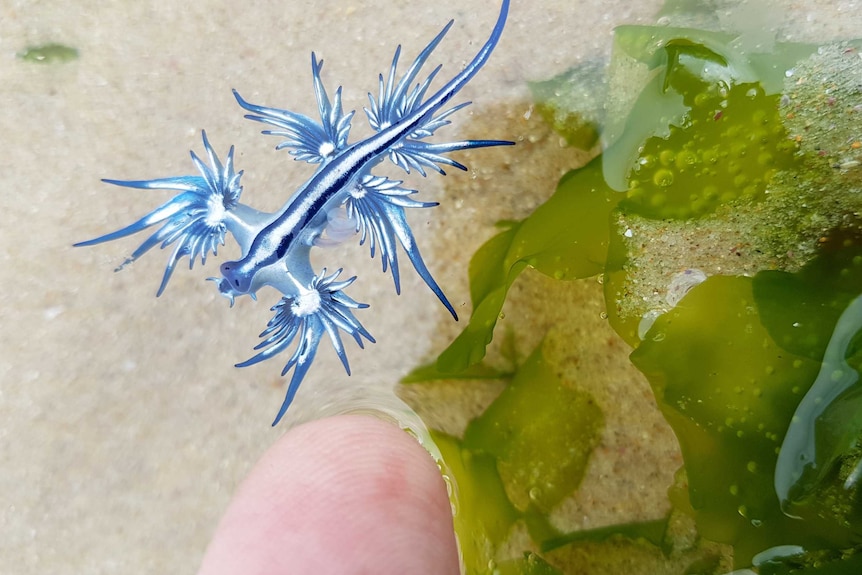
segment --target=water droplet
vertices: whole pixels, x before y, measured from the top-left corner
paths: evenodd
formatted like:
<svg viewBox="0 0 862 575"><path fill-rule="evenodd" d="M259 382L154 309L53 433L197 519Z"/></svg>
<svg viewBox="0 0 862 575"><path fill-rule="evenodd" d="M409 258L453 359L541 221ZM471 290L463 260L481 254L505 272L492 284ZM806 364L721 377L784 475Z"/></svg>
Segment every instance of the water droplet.
<svg viewBox="0 0 862 575"><path fill-rule="evenodd" d="M681 170L693 165L697 163L697 156L692 152L687 150L683 150L676 156L675 163L676 167Z"/></svg>
<svg viewBox="0 0 862 575"><path fill-rule="evenodd" d="M663 187L667 187L673 184L674 180L674 175L672 171L667 169L658 169L653 176L653 183L657 186Z"/></svg>

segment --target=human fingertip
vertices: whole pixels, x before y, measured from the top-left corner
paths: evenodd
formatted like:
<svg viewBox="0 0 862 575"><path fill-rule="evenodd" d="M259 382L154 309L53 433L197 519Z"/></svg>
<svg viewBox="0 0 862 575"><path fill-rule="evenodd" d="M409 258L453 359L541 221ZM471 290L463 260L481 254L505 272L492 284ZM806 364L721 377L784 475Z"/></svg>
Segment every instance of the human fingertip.
<svg viewBox="0 0 862 575"><path fill-rule="evenodd" d="M414 438L391 423L366 415L343 415L307 423L288 432L269 449L242 484L228 508L205 555L199 575L297 573L333 574L372 573L383 575L409 573L457 575L460 569L447 490L436 463Z"/></svg>

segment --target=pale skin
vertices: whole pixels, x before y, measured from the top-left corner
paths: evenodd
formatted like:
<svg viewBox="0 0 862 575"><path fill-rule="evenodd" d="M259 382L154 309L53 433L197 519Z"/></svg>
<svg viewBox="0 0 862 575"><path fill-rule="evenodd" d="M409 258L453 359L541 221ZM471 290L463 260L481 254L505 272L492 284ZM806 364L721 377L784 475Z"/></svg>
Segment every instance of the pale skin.
<svg viewBox="0 0 862 575"><path fill-rule="evenodd" d="M240 486L221 521L205 555L198 575L263 575L312 573L322 575L402 575L406 573L458 575L460 571L448 494L436 463L413 438L393 424L369 416L343 415L310 422L290 430L269 449Z"/></svg>

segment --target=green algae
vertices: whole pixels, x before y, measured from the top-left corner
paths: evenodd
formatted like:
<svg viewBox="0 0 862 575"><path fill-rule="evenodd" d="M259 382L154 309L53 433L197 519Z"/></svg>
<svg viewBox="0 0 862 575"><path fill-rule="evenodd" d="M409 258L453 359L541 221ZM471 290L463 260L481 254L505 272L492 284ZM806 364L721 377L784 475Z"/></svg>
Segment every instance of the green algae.
<svg viewBox="0 0 862 575"><path fill-rule="evenodd" d="M498 549L506 542L512 524L523 520L533 540L540 545L561 535L548 522L548 514L564 497L574 492L582 480L590 454L598 441L603 424L602 413L589 394L561 379L547 362L539 345L514 375L504 390L482 415L472 421L465 432L463 441L435 432L431 434L443 457L444 473L450 480L454 490L455 524L467 573L497 572L487 566L493 563ZM510 569L530 567L536 573L547 573L546 565L541 560L525 558L508 563Z"/></svg>
<svg viewBox="0 0 862 575"><path fill-rule="evenodd" d="M818 361L822 360L837 321L849 304L859 293L862 286L862 231L847 229L834 232L822 238L818 256L797 272L791 273L775 270L762 271L754 279L754 291L763 324L777 344L788 351Z"/></svg>
<svg viewBox="0 0 862 575"><path fill-rule="evenodd" d="M728 88L719 83L703 83L693 76L679 87L684 101L690 108L682 127L671 126L667 138L653 136L645 142L630 177L625 209L648 218L690 218L712 213L722 204L742 199L758 200L763 198L768 184L779 169L793 169L795 145L788 137L778 115L779 95L767 96L759 84L738 84Z"/></svg>
<svg viewBox="0 0 862 575"><path fill-rule="evenodd" d="M642 540L660 548L665 545L668 526L668 517L657 520L624 524L616 524L594 529L585 529L562 535L556 538L545 541L542 547L543 551L548 551L577 542L589 541L600 542L615 537L623 538L633 541Z"/></svg>
<svg viewBox="0 0 862 575"><path fill-rule="evenodd" d="M442 373L456 373L481 360L490 341L508 290L521 272L529 266L553 278L563 280L592 277L603 271L610 231L609 215L620 199L604 182L599 167L601 162L595 161L590 169L569 172L560 182L554 195L525 220L513 224L481 246L471 260L469 272L473 312L466 328L438 358L437 367ZM589 218L580 218L578 214L591 214Z"/></svg>
<svg viewBox="0 0 862 575"><path fill-rule="evenodd" d="M597 443L603 423L602 413L589 394L560 379L544 358L541 344L526 361L506 388L481 416L471 422L465 432L464 445L473 451L490 454L495 458L510 499L519 510L525 511L532 506L542 513L548 513L567 495L573 492L582 480L590 453Z"/></svg>
<svg viewBox="0 0 862 575"><path fill-rule="evenodd" d="M534 553L525 553L524 557L500 563L495 571L495 575L562 575L562 572L555 568L540 557Z"/></svg>
<svg viewBox="0 0 862 575"><path fill-rule="evenodd" d="M862 244L842 234L825 244L822 255L797 273L763 271L752 278L715 276L692 290L676 308L659 317L631 358L649 379L663 413L678 435L687 469L691 507L699 532L711 540L733 544L735 561L744 566L766 549L794 543L803 547L808 555L826 550L862 548L862 510L859 497L860 442L862 438L862 387L858 383L862 326Z"/></svg>
<svg viewBox="0 0 862 575"><path fill-rule="evenodd" d="M692 290L678 307L659 317L631 359L650 381L661 410L679 438L689 480L689 495L699 532L710 540L734 544L735 558L743 566L760 550L784 543L788 536L799 536L796 522L783 514L773 488L773 471L781 440L795 408L816 373L817 362L794 355L776 345L759 321L750 278L715 276Z"/></svg>
<svg viewBox="0 0 862 575"><path fill-rule="evenodd" d="M454 373L482 360L510 285L524 269L533 268L557 279L577 279L623 271L631 247L613 237L619 233L611 214L617 206L625 217L681 222L712 215L720 208L752 210L751 203L764 200L775 178L793 187L796 176L787 182L787 176L807 169L807 156L797 153L796 140L789 138L780 110L783 69L815 50L813 46L786 43L778 46L772 61L762 55L742 54L728 47L731 35L690 29L626 26L616 30L614 59L634 62L635 68L619 64L611 66L611 75L643 79L645 85L630 101L611 101L607 106L627 113L609 116L599 128L607 150L593 162L564 176L555 194L523 222L506 222L506 229L477 250L470 264L471 298L474 311L467 328L437 359L440 373ZM585 75L569 74L532 86L542 112L566 140L585 146L590 140L589 132L601 116L590 99L582 96L567 99L557 93ZM800 249L796 238L822 222L812 214L786 204L822 205L818 185L807 186L806 204L787 191L761 210L760 221L776 220L776 230L787 229L780 242L774 236L758 237L762 245L753 250L764 260L781 258ZM608 305L627 342L636 344L636 325L645 310L623 309ZM628 291L626 274L617 274L611 286L621 293ZM573 102L584 102L589 111L579 115L572 111ZM616 242L619 251L607 251Z"/></svg>
<svg viewBox="0 0 862 575"><path fill-rule="evenodd" d="M495 565L498 550L506 543L514 523L523 521L534 541L540 542L561 536L548 522L548 514L565 496L574 492L580 483L590 455L599 438L603 422L602 413L587 393L560 379L544 358L541 344L519 368L501 394L482 415L470 422L463 440L432 430L432 438L440 450L444 475L449 479L454 511L454 523L467 573L558 573L538 557L527 556Z"/></svg>
<svg viewBox="0 0 862 575"><path fill-rule="evenodd" d="M609 322L635 350L630 359L648 378L662 412L678 436L685 464L686 486L668 492L675 513L690 517L702 541L731 545L735 567L754 567L760 573L857 573L862 563L862 502L859 491L862 463L862 397L858 376L862 361L862 300L862 252L859 233L862 190L862 94L855 79L862 70L857 42L822 46L774 43L770 52L747 52L734 34L680 28L631 26L617 29L609 76L606 110L579 83L596 69L574 71L531 86L539 114L573 147L587 149L598 133L605 147L601 156L563 177L553 197L522 222L509 222L474 255L469 269L474 313L462 335L412 380L505 378L509 372L481 364L510 286L525 269L533 268L553 278L571 280L599 276L603 281ZM548 512L579 485L591 446L590 425L566 420L585 418L586 397L562 398L552 370L531 357L493 405L469 425L459 452L494 461L492 496L503 507L508 528L522 520L544 556L559 567L587 548L612 562L621 551L607 541L638 542L627 550L668 555L667 520L559 534L548 521ZM678 301L667 298L668 278L691 268L696 261L711 276ZM685 573L718 573L728 569L714 548L686 565ZM503 540L490 538L469 572L484 573ZM699 255L708 243L727 241L728 256ZM531 572L523 559L503 563L510 572ZM574 444L579 463L567 468L567 447Z"/></svg>
<svg viewBox="0 0 862 575"><path fill-rule="evenodd" d="M452 487L451 498L454 508L454 526L459 542L463 564L468 574L480 574L488 572L488 567L494 560L497 549L504 541L511 527L520 515L509 501L492 456L474 452L463 447L462 442L456 438L437 432L432 432L432 438L443 456L443 473L449 480Z"/></svg>
<svg viewBox="0 0 862 575"><path fill-rule="evenodd" d="M862 536L862 509L857 502L862 464L862 454L859 449L862 438L862 386L859 381L859 337L862 333L862 295L852 301L839 318L832 337L826 349L819 373L794 413L782 445L775 471L775 485L777 494L787 513L799 517L828 516Z"/></svg>
<svg viewBox="0 0 862 575"><path fill-rule="evenodd" d="M623 26L615 29L614 54L609 72L612 86L620 86L608 101L610 112L601 132L604 145L604 175L609 185L620 192L630 188L629 175L637 166L643 143L653 137L667 139L673 127L684 128L691 120L692 106L700 107L714 103L719 105L710 110L702 109L706 116L701 125L707 124L710 116L726 112L729 105L721 96L734 85L756 84L765 95L780 94L783 84L783 70L812 52L813 46L783 43L767 56L740 51L733 47L734 35L697 29L647 26ZM706 140L694 143L694 147L709 151L714 143ZM639 90L624 89L633 85L642 86ZM713 90L720 97L717 101L712 96Z"/></svg>
<svg viewBox="0 0 862 575"><path fill-rule="evenodd" d="M860 359L859 337L862 333L862 306L858 297L862 289L862 234L857 230L842 230L824 238L819 256L796 274L774 271L763 272L754 277L754 292L764 325L776 343L786 350L817 361L820 369L811 386L796 408L782 445L775 471L775 484L777 495L788 514L804 517L812 515L829 517L862 535L862 512L857 501L860 458L858 446L862 436L862 387L859 383Z"/></svg>
<svg viewBox="0 0 862 575"><path fill-rule="evenodd" d="M23 61L27 62L44 64L65 63L75 60L79 57L79 53L77 49L64 45L56 43L48 43L43 45L31 46L18 53L17 57Z"/></svg>
<svg viewBox="0 0 862 575"><path fill-rule="evenodd" d="M401 383L404 384L425 383L443 380L497 380L510 378L513 374L510 372L500 370L481 362L470 365L464 369L456 373L446 372L442 372L438 369L436 360L434 362L416 368L402 378Z"/></svg>
<svg viewBox="0 0 862 575"><path fill-rule="evenodd" d="M851 42L818 48L799 44L778 44L771 68L763 57L740 55L730 47L715 55L714 36L709 49L689 47L690 41L680 43L687 55L682 60L678 48L641 54L643 66L657 65L653 86L642 91L639 99L650 98L650 89L659 101L674 93L682 103L682 116L661 122L636 120L639 129L627 129L644 139L633 143L621 136L605 154L605 172L628 173L627 199L621 202L610 243L605 285L612 324L630 345L637 346L642 318L664 312L671 307L662 299L674 275L688 268L719 268L724 275L752 274L767 268L796 269L814 256L826 231L847 225L862 208L862 170L855 167L862 160L861 123L854 120L862 109L862 95L848 79L862 74L862 63ZM658 32L661 45L673 44L666 32ZM630 39L626 45L629 52L644 42ZM628 168L628 157L634 157L634 168ZM737 258L721 261L729 252Z"/></svg>

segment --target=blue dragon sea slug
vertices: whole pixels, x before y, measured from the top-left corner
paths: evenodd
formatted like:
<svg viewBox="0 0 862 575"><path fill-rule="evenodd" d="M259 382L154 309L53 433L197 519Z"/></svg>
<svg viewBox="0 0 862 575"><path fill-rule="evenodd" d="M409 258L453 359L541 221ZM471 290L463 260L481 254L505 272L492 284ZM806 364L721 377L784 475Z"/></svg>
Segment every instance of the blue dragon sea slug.
<svg viewBox="0 0 862 575"><path fill-rule="evenodd" d="M242 171L235 171L232 146L223 164L202 132L206 161L191 151L191 158L200 174L140 181L102 180L116 186L176 191L177 195L137 221L121 229L74 245L88 246L121 238L160 225L119 267L118 271L154 247L173 247L157 295L162 295L179 260L188 256L190 269L199 258L201 265L231 235L240 245L242 258L221 264L220 277L210 278L230 301L245 294L255 298L259 290L268 285L282 294L253 357L236 366L249 366L278 354L295 345L281 375L293 369L286 396L273 424L277 424L291 403L314 358L321 339L326 333L349 376L350 370L340 332L352 337L359 346L375 340L354 315L354 310L369 307L352 299L344 292L357 278L339 279L340 271L314 270L308 255L328 226L333 210L344 210L361 244L369 243L372 258L379 251L384 273L389 268L397 293L401 293L396 246L400 244L415 269L456 320L456 312L425 265L405 215L405 208L427 208L438 204L413 200L414 190L403 188L402 182L371 173L386 158L407 172L414 170L424 176L429 169L445 175L442 165L466 170L465 166L446 155L460 150L513 144L498 140L467 140L441 143L425 141L450 122L449 117L470 102L443 109L487 61L503 32L510 0L504 0L492 34L471 62L444 86L426 98L431 82L440 70L439 65L420 82L416 79L429 56L452 25L452 21L422 50L408 70L396 80L400 46L396 50L387 78L380 76L378 96L369 95L370 107L365 110L374 135L352 144L347 141L354 112L344 113L339 86L331 100L320 77L323 62L311 55L312 81L320 115L320 122L298 113L249 103L234 91L237 102L247 113L246 118L272 126L262 133L285 138L276 148L288 148L295 159L318 165L312 177L275 213L260 212L240 202Z"/></svg>

